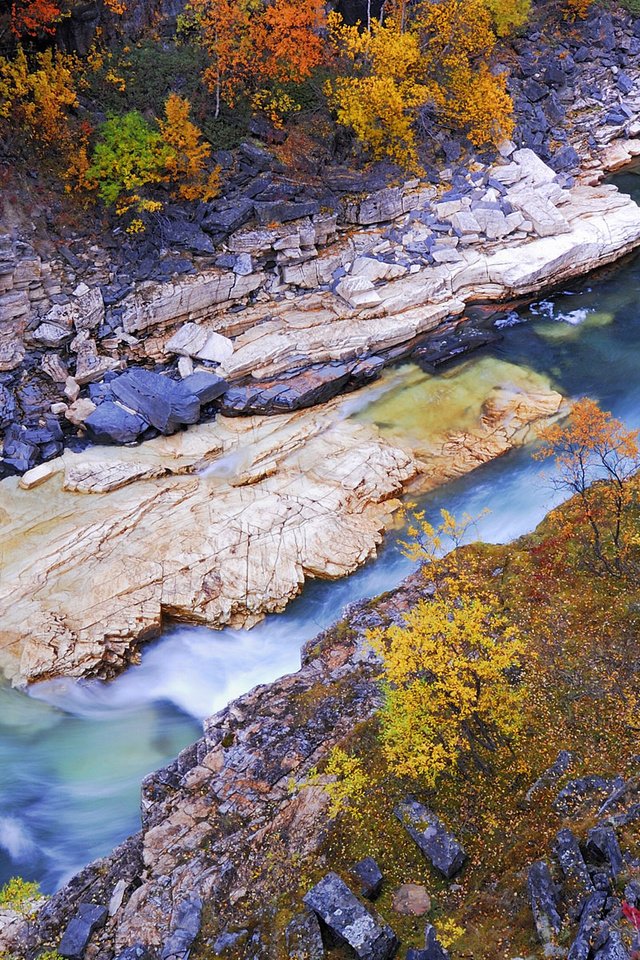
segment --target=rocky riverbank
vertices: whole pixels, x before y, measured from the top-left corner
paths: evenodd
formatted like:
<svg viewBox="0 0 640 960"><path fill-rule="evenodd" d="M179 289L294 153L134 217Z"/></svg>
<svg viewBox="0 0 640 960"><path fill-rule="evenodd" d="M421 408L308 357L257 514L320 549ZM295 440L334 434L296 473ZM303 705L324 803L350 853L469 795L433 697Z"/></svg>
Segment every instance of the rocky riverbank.
<svg viewBox="0 0 640 960"><path fill-rule="evenodd" d="M159 234L133 246L122 237L90 243L85 237L31 238L23 217L0 243L0 428L4 435L0 471L18 474L88 440L134 442L222 412L228 415L282 413L310 406L376 378L384 366L423 347L440 362L483 341L458 320L469 303L526 296L623 256L640 243L639 213L631 200L596 184L607 168L639 153L640 79L638 24L628 17L598 14L560 40L539 29L517 41L517 59L507 59L517 118L516 144L505 144L496 160L464 155L462 144L440 137L445 165L428 169L426 179L389 183L390 172L380 169L361 173L323 165L296 180L265 147L247 141L227 162L225 196L211 204L167 209ZM176 383L190 378L194 367L223 377L217 396L203 403L183 384L195 413L171 423L119 394L116 384L124 369L141 365L160 373L154 389L155 408L170 405Z"/></svg>

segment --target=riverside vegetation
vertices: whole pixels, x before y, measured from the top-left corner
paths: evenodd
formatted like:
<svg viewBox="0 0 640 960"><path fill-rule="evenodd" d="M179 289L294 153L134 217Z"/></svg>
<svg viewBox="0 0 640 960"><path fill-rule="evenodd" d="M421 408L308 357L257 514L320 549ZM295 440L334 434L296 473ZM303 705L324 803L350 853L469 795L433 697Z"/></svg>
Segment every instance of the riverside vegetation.
<svg viewBox="0 0 640 960"><path fill-rule="evenodd" d="M504 60L510 57L508 42L533 18L560 39L595 8L598 0L562 0L534 5L531 0L387 0L361 8L354 0L328 12L318 1L192 0L182 7L171 36L152 3L138 11L123 0L105 0L100 4L99 25L90 40L73 34L81 5L71 0L15 0L0 13L0 148L11 169L39 168L53 188L87 204L99 198L133 234L146 229L168 200L209 201L222 190L221 169L214 151L238 144L246 132L262 133L275 144L286 167L299 168L305 152L316 150L320 140L333 145L333 153L360 163L387 158L399 165L397 170L423 173L432 138L443 129L467 138L470 148L493 149L513 133L514 119Z"/></svg>
<svg viewBox="0 0 640 960"><path fill-rule="evenodd" d="M428 913L426 960L489 960L540 957L629 958L633 955L640 887L637 719L639 688L634 654L640 613L639 464L638 435L587 399L576 402L566 420L546 428L536 456L556 461L555 481L575 493L532 533L509 545L462 544L473 518L455 519L445 511L437 528L408 504L406 549L423 564L405 588L359 606L304 653L313 680L299 692L290 682L284 694L289 726L279 737L315 735L329 718L333 746L314 768L290 778L284 795L266 797L269 813L258 848L253 827L244 839L239 824L227 824L233 843L222 876L233 877L231 891L217 880L200 908L187 953L194 960L261 956L318 957L325 951L309 923L315 912L299 915L303 899L324 918L317 891L340 895L341 908L350 909L349 887L376 901L377 931L393 929L384 952L362 949L360 957L391 957L398 937L414 960L424 960L420 945ZM221 741L208 762L220 773L213 790L224 790L224 756L237 756L247 795L243 817L250 817L253 783L241 750L251 727L260 734L262 710L281 716L283 701L278 687L257 689L266 698L245 731L246 705L240 701L218 719ZM446 875L398 818L409 794L420 811L437 813L438 830L451 829L465 854ZM173 818L197 803L212 812L195 771L184 758L185 784L163 797L166 772L144 787L152 823L161 833L165 825L152 803L175 804ZM557 859L548 878L557 925L543 923L535 879L553 847ZM24 955L41 958L60 941L50 933L51 911ZM33 892L13 881L4 899L29 912ZM381 876L369 887L361 874L368 857L380 866ZM162 856L184 857L192 843L176 839ZM615 828L617 860L597 844ZM203 848L205 876L223 868ZM324 656L332 671L323 681L317 665ZM259 776L271 779L263 757L257 756ZM113 877L114 866L105 861L97 876ZM89 872L83 883L89 891L96 885ZM408 908L398 896L410 886ZM111 956L106 940L97 956ZM576 893L575 869L583 869ZM566 845L575 859L566 864Z"/></svg>

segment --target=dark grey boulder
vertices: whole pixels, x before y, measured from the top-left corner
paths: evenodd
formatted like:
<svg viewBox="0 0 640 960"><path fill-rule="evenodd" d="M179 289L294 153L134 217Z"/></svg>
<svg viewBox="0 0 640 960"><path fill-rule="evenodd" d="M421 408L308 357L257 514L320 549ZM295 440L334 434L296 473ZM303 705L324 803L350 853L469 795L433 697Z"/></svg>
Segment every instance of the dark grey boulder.
<svg viewBox="0 0 640 960"><path fill-rule="evenodd" d="M380 893L383 881L383 875L377 863L373 857L368 856L355 864L351 869L351 873L360 882L360 892L362 896L372 900L376 898Z"/></svg>
<svg viewBox="0 0 640 960"><path fill-rule="evenodd" d="M557 835L554 847L554 854L560 866L565 878L564 888L564 896L570 918L576 921L581 913L585 901L594 891L594 887L577 839L570 829L564 827Z"/></svg>
<svg viewBox="0 0 640 960"><path fill-rule="evenodd" d="M617 781L596 776L586 776L568 782L559 792L553 803L554 808L559 812L566 815L571 814L588 801L597 802L599 794L609 794L616 786Z"/></svg>
<svg viewBox="0 0 640 960"><path fill-rule="evenodd" d="M596 892L588 898L583 907L577 932L575 939L569 951L567 960L587 960L596 942L604 912L607 896L605 892Z"/></svg>
<svg viewBox="0 0 640 960"><path fill-rule="evenodd" d="M202 918L202 900L194 896L181 901L175 908L171 923L171 932L160 954L160 960L188 960L192 945L199 932Z"/></svg>
<svg viewBox="0 0 640 960"><path fill-rule="evenodd" d="M562 924L558 902L558 891L546 862L538 861L531 865L528 872L527 885L532 912L538 938L543 943L550 942L560 931Z"/></svg>
<svg viewBox="0 0 640 960"><path fill-rule="evenodd" d="M421 960L450 960L449 954L438 940L436 929L432 924L428 924L425 929L425 950L421 951L422 955Z"/></svg>
<svg viewBox="0 0 640 960"><path fill-rule="evenodd" d="M198 371L185 378L182 382L186 389L200 401L201 405L205 405L217 399L225 393L228 388L227 382L222 378L213 373L209 373L205 371Z"/></svg>
<svg viewBox="0 0 640 960"><path fill-rule="evenodd" d="M621 935L619 931L615 929L610 929L608 937L605 943L593 956L593 960L629 960L629 954L625 946Z"/></svg>
<svg viewBox="0 0 640 960"><path fill-rule="evenodd" d="M7 388L0 384L0 429L7 427L16 417L17 410L15 398L12 392Z"/></svg>
<svg viewBox="0 0 640 960"><path fill-rule="evenodd" d="M87 902L81 902L76 913L66 928L58 948L58 953L67 960L82 960L86 948L93 933L105 923L109 912L104 906Z"/></svg>
<svg viewBox="0 0 640 960"><path fill-rule="evenodd" d="M4 465L9 471L21 473L30 469L40 461L40 450L38 444L34 439L30 439L25 428L14 422L6 429L2 446L2 460Z"/></svg>
<svg viewBox="0 0 640 960"><path fill-rule="evenodd" d="M176 431L181 425L197 423L200 415L200 400L180 381L176 381L167 376L142 369L137 368L129 370L111 382L110 387L115 397L162 433L167 435Z"/></svg>
<svg viewBox="0 0 640 960"><path fill-rule="evenodd" d="M121 406L107 399L93 411L85 421L85 427L90 437L95 443L116 444L124 444L136 442L149 426L141 417L126 410Z"/></svg>
<svg viewBox="0 0 640 960"><path fill-rule="evenodd" d="M467 855L463 848L453 835L432 811L412 798L408 798L397 806L394 812L397 818L428 860L446 879L450 879L460 872L467 860Z"/></svg>
<svg viewBox="0 0 640 960"><path fill-rule="evenodd" d="M155 960L156 955L149 948L142 944L138 943L127 948L116 957L115 960Z"/></svg>
<svg viewBox="0 0 640 960"><path fill-rule="evenodd" d="M180 220L169 220L163 224L163 238L167 244L181 247L196 254L206 255L215 253L215 248L210 237L196 224Z"/></svg>
<svg viewBox="0 0 640 960"><path fill-rule="evenodd" d="M295 916L288 925L285 932L287 955L290 960L323 960L325 954L320 925L316 914L311 911L306 911Z"/></svg>
<svg viewBox="0 0 640 960"><path fill-rule="evenodd" d="M202 229L214 234L228 234L239 228L253 216L253 204L250 199L241 198L225 207L217 209L209 209L202 221Z"/></svg>
<svg viewBox="0 0 640 960"><path fill-rule="evenodd" d="M395 955L399 942L392 929L381 921L363 906L337 874L329 873L314 887L303 898L306 905L315 912L331 933L338 941L349 946L360 960L387 960Z"/></svg>
<svg viewBox="0 0 640 960"><path fill-rule="evenodd" d="M282 223L314 215L319 212L320 204L316 201L297 202L283 200L285 201L254 201L254 213L261 224L268 224L274 222Z"/></svg>
<svg viewBox="0 0 640 960"><path fill-rule="evenodd" d="M607 864L613 876L617 877L624 867L620 846L615 832L611 827L600 825L589 831L587 838L586 851L589 858L596 864Z"/></svg>
<svg viewBox="0 0 640 960"><path fill-rule="evenodd" d="M227 951L238 946L248 938L248 930L244 929L234 931L227 931L218 936L213 945L213 952L216 957L222 955Z"/></svg>

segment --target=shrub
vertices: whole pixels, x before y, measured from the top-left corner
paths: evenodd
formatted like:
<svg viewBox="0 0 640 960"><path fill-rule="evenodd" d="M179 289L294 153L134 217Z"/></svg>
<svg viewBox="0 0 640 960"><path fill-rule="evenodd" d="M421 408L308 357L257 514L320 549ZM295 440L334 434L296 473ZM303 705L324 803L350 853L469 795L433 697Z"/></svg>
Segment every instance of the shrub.
<svg viewBox="0 0 640 960"><path fill-rule="evenodd" d="M0 906L22 912L28 907L30 901L41 896L38 883L27 881L19 877L12 877L0 890Z"/></svg>

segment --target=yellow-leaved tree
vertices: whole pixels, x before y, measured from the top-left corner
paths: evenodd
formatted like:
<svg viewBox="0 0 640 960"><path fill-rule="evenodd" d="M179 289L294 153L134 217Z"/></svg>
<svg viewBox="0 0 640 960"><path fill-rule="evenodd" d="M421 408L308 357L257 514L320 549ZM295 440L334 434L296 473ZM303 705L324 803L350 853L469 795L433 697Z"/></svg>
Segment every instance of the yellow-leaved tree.
<svg viewBox="0 0 640 960"><path fill-rule="evenodd" d="M218 195L220 185L220 166L207 173L206 163L211 153L211 146L202 139L202 132L190 119L191 105L188 99L182 97L172 92L165 102L165 117L158 120L158 124L163 143L168 149L164 163L165 169L174 186L174 191L181 199L209 201Z"/></svg>
<svg viewBox="0 0 640 960"><path fill-rule="evenodd" d="M505 36L525 25L531 11L532 0L487 0L487 4L490 10L498 36Z"/></svg>
<svg viewBox="0 0 640 960"><path fill-rule="evenodd" d="M486 0L441 0L441 2L421 4L418 19L423 38L424 58L430 96L442 121L466 133L472 143L478 147L499 143L513 133L513 105L506 88L506 75L492 72L491 58L496 42L490 10Z"/></svg>
<svg viewBox="0 0 640 960"><path fill-rule="evenodd" d="M494 600L481 597L456 581L441 583L435 597L421 601L406 617L403 625L395 625L371 635L371 642L382 660L385 699L381 714L381 738L386 761L396 774L420 779L425 785L433 786L441 774L469 761L488 772L490 755L509 746L520 728L525 685L520 680L523 644L517 632Z"/></svg>
<svg viewBox="0 0 640 960"><path fill-rule="evenodd" d="M414 126L416 110L428 100L428 91L423 82L424 68L418 33L411 30L402 31L397 21L388 18L383 24L373 21L369 32L345 24L341 16L333 11L328 18L330 39L339 63L341 74L326 84L326 91L339 123L352 129L358 138L369 150L374 159L389 158L411 170L419 167Z"/></svg>

